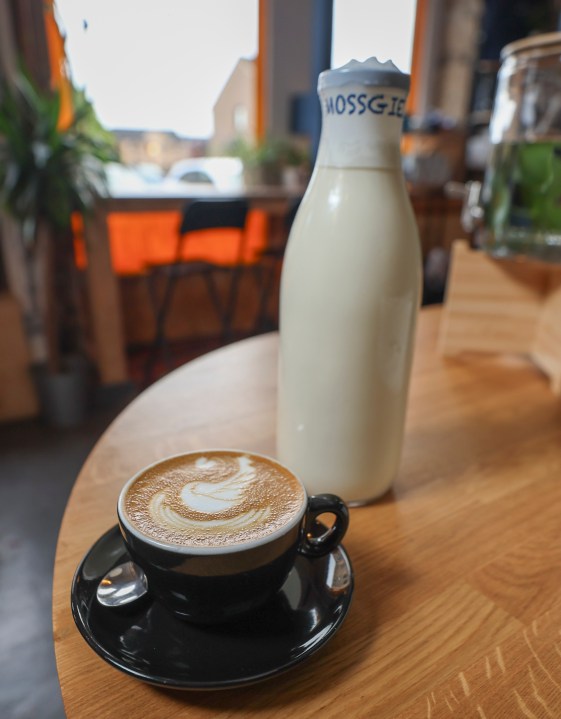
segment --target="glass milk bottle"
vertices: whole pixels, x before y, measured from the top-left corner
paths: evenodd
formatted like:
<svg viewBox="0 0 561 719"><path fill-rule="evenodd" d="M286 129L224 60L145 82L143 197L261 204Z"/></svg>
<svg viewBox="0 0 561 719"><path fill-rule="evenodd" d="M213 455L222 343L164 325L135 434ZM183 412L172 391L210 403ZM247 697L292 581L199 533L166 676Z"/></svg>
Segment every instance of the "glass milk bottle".
<svg viewBox="0 0 561 719"><path fill-rule="evenodd" d="M387 491L396 475L401 452L415 328L421 288L421 260L418 233L401 168L400 141L409 76L400 72L391 62L381 63L372 57L364 63L353 61L338 69L320 73L318 87L322 109L322 131L315 169L290 232L281 281L279 383L277 435L277 457L300 477L310 493L334 492L351 504L367 504Z"/></svg>

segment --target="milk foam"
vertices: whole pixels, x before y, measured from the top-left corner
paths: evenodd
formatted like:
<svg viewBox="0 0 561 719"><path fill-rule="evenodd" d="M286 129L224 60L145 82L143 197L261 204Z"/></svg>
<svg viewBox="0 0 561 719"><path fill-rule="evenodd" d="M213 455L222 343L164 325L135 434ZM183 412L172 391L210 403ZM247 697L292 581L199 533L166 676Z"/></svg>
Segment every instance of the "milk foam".
<svg viewBox="0 0 561 719"><path fill-rule="evenodd" d="M221 482L192 481L186 484L181 491L180 496L186 507L201 513L210 514L234 508L244 501L244 490L248 488L248 483L256 480L256 473L251 460L248 456L241 456L236 458L239 467L237 472L232 476ZM202 457L195 465L199 468L212 471L216 466L216 462Z"/></svg>
<svg viewBox="0 0 561 719"><path fill-rule="evenodd" d="M305 503L305 493L299 482L291 473L267 458L225 450L212 453L194 453L164 460L141 473L126 490L123 505L125 518L141 533L156 540L184 546L203 547L222 546L250 541L267 536L302 514Z"/></svg>
<svg viewBox="0 0 561 719"><path fill-rule="evenodd" d="M198 532L202 531L213 532L218 528L235 530L242 529L248 529L253 525L261 526L271 512L268 508L257 510L250 510L234 517L221 519L222 518L194 520L184 517L166 505L166 496L163 491L154 496L150 504L150 515L159 525L171 531L184 532Z"/></svg>

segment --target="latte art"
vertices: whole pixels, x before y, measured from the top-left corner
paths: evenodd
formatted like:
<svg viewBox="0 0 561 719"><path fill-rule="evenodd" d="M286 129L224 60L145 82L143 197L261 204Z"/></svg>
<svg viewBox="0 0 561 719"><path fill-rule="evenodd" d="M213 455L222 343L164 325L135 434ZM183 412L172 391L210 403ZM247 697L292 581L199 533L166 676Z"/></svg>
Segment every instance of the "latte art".
<svg viewBox="0 0 561 719"><path fill-rule="evenodd" d="M231 516L220 517L221 513L233 510L244 503L245 493L250 491L252 483L256 482L257 474L250 458L243 455L235 458L239 468L236 473L222 481L189 481L181 490L179 496L187 510L209 515L208 519L192 519L182 515L167 505L165 491L157 493L150 502L149 511L151 515L162 526L166 526L173 531L186 532L184 531L213 533L218 529L249 529L252 525L261 526L270 514L270 507L253 509ZM203 471L212 471L218 469L218 462L202 457L195 465Z"/></svg>
<svg viewBox="0 0 561 719"><path fill-rule="evenodd" d="M305 493L297 479L287 470L267 458L231 451L222 451L210 453L193 453L165 460L141 473L130 486L125 494L124 507L126 518L142 534L157 540L182 546L205 547L216 547L246 542L265 537L284 526L303 512Z"/></svg>
<svg viewBox="0 0 561 719"><path fill-rule="evenodd" d="M190 509L204 513L213 513L232 508L242 503L244 498L244 491L256 478L256 472L249 457L243 455L236 458L239 468L233 476L222 481L198 481L190 482L183 487L180 495L184 504ZM195 465L202 470L212 471L217 468L218 461L202 458Z"/></svg>
<svg viewBox="0 0 561 719"><path fill-rule="evenodd" d="M182 516L165 504L165 492L155 495L150 505L150 515L163 526L167 526L171 531L184 532L199 532L214 533L216 529L241 528L247 528L254 524L260 524L265 521L269 513L269 509L251 510L233 518L193 520Z"/></svg>

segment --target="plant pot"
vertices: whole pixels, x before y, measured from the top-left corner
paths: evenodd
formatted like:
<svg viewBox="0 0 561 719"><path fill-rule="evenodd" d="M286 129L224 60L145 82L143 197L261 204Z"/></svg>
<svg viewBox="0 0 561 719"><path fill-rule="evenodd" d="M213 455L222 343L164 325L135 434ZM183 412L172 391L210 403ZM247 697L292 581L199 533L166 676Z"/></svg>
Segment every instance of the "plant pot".
<svg viewBox="0 0 561 719"><path fill-rule="evenodd" d="M278 186L281 182L281 171L276 163L263 163L261 164L244 168L244 181L248 187L273 186Z"/></svg>
<svg viewBox="0 0 561 719"><path fill-rule="evenodd" d="M73 357L66 359L64 368L60 372L52 373L44 365L35 365L32 370L33 377L39 400L41 415L45 422L50 426L58 428L68 428L78 426L84 422L87 417L90 403L91 373L89 363L83 357Z"/></svg>
<svg viewBox="0 0 561 719"><path fill-rule="evenodd" d="M282 171L282 184L286 189L295 191L300 190L303 186L302 171L300 167L294 166L285 166Z"/></svg>

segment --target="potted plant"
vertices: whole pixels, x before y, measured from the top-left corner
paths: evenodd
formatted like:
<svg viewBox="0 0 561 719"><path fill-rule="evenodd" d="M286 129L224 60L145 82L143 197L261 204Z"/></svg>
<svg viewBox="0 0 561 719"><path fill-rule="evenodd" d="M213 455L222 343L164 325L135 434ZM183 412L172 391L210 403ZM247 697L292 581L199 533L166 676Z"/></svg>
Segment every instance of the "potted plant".
<svg viewBox="0 0 561 719"><path fill-rule="evenodd" d="M247 186L274 185L279 185L281 180L280 142L269 138L255 142L251 142L239 137L231 143L228 149L228 154L239 157L242 161L244 168L244 178Z"/></svg>
<svg viewBox="0 0 561 719"><path fill-rule="evenodd" d="M231 143L228 150L229 154L239 157L243 163L246 182L249 186L270 185L280 185L286 182L285 176L288 175L288 183L295 183L295 175L298 174L298 184L301 184L300 177L307 162L307 154L296 144L285 140L269 137L253 143L240 138Z"/></svg>
<svg viewBox="0 0 561 719"><path fill-rule="evenodd" d="M20 72L10 84L4 83L0 89L0 203L2 208L15 222L16 231L9 239L15 239L27 288L27 300L24 312L24 325L32 355L33 369L42 411L53 424L62 425L76 423L84 412L85 397L86 359L84 313L80 303L79 276L75 261L72 222L75 213L84 213L91 209L97 197L106 193L105 163L117 159L112 138L101 129L83 93L74 92L73 118L64 126L60 126L60 93L40 91L26 72ZM58 399L68 404L57 405Z"/></svg>
<svg viewBox="0 0 561 719"><path fill-rule="evenodd" d="M309 174L309 156L306 150L301 145L290 142L285 142L281 144L279 151L282 170L282 184L287 188L296 190L301 189L306 184Z"/></svg>

